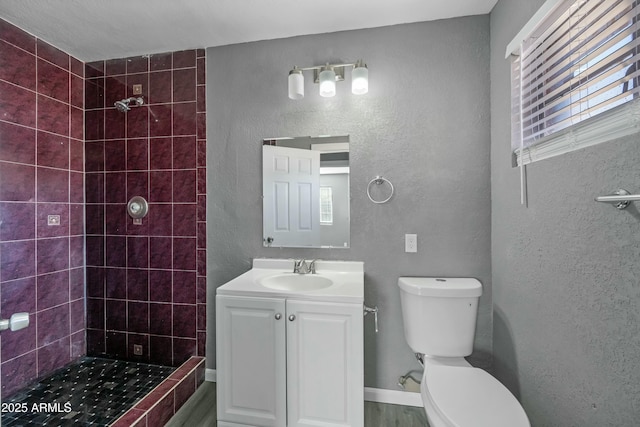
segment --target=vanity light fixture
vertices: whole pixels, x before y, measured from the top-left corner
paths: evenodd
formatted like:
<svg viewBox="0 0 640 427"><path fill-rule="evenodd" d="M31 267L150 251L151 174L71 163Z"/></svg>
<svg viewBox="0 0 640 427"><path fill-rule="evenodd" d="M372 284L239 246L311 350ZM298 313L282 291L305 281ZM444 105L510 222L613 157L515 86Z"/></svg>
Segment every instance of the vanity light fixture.
<svg viewBox="0 0 640 427"><path fill-rule="evenodd" d="M368 93L368 69L366 65L360 60L356 62L356 63L352 71L352 93L357 95L364 94Z"/></svg>
<svg viewBox="0 0 640 427"><path fill-rule="evenodd" d="M321 68L319 75L319 92L320 96L325 97L331 97L335 96L336 92L336 74L332 66L328 65Z"/></svg>
<svg viewBox="0 0 640 427"><path fill-rule="evenodd" d="M290 71L288 81L288 86L289 98L296 100L304 98L304 79L301 68L294 67L294 69Z"/></svg>
<svg viewBox="0 0 640 427"><path fill-rule="evenodd" d="M319 94L323 97L333 97L336 93L336 81L344 81L345 69L352 66L352 93L357 95L366 94L368 91L368 70L367 66L361 59L353 63L349 63L333 64L327 63L321 66L317 66L300 68L296 66L289 72L288 81L288 94L290 99L297 100L304 98L304 80L303 71L308 71L313 70L314 74L314 82L319 84Z"/></svg>

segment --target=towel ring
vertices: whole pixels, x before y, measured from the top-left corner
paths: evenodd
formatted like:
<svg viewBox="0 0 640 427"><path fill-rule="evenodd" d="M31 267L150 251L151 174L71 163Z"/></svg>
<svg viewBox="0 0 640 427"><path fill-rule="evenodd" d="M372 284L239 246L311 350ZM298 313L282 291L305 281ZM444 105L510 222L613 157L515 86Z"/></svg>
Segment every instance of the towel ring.
<svg viewBox="0 0 640 427"><path fill-rule="evenodd" d="M394 188L392 183L387 179L381 176L377 176L371 180L368 184L367 189L367 194L369 198L373 203L380 204L386 203L390 200L394 193ZM389 185L391 190L389 195L386 199L382 200L376 200L372 197L370 192L372 184L381 185L386 182Z"/></svg>

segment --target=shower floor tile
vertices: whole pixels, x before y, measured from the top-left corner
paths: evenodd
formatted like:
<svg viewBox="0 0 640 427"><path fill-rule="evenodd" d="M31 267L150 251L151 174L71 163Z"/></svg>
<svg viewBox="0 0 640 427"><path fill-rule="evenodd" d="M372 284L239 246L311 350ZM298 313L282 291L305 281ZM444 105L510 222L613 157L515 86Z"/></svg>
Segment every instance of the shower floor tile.
<svg viewBox="0 0 640 427"><path fill-rule="evenodd" d="M140 363L91 357L84 357L46 377L2 401L2 427L31 426L54 426L58 427L69 426L108 426L172 373L176 368ZM4 412L10 410L14 412Z"/></svg>

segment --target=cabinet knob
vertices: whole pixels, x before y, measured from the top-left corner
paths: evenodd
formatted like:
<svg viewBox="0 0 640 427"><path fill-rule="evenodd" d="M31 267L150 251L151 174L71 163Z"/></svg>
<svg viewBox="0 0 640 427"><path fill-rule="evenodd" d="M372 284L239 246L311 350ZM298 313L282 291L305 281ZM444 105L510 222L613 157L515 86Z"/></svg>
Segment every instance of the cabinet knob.
<svg viewBox="0 0 640 427"><path fill-rule="evenodd" d="M280 313L276 313L275 315L275 319L278 320L280 320L282 316Z"/></svg>
<svg viewBox="0 0 640 427"><path fill-rule="evenodd" d="M288 317L289 321L294 321L296 317L294 317L296 316L292 314Z"/></svg>

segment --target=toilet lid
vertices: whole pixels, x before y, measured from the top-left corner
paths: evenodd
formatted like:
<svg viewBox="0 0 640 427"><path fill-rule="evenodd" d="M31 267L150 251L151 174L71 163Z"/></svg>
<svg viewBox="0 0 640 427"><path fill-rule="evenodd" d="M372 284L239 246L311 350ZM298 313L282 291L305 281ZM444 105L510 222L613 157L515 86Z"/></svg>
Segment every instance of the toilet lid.
<svg viewBox="0 0 640 427"><path fill-rule="evenodd" d="M496 379L482 369L470 367L432 366L427 369L426 376L426 392L444 418L456 427L530 427L527 416L516 398Z"/></svg>

